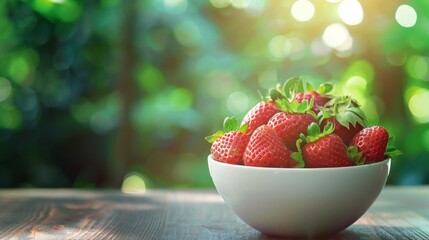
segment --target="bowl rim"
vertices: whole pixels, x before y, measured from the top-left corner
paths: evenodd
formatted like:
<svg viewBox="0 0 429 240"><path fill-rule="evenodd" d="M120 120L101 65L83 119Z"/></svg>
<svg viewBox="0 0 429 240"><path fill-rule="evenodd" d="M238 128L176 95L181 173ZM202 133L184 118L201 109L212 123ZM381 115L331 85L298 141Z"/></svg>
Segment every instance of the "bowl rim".
<svg viewBox="0 0 429 240"><path fill-rule="evenodd" d="M208 154L208 161L209 165L210 163L218 165L224 167L239 169L253 169L263 171L274 171L272 170L279 171L330 171L338 169L338 170L353 169L359 169L373 167L381 165L385 165L387 163L391 161L391 157L384 160L377 162L368 164L351 166L338 167L316 168L291 168L269 167L265 167L249 166L232 164L216 161L212 156L212 154Z"/></svg>

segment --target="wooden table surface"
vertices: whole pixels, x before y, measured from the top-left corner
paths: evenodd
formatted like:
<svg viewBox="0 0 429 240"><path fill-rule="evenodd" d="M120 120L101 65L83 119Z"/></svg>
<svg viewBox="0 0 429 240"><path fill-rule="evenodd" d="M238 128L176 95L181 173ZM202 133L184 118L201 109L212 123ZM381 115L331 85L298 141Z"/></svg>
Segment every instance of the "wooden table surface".
<svg viewBox="0 0 429 240"><path fill-rule="evenodd" d="M0 239L180 239L192 240L219 239L280 239L261 234L244 223L232 212L214 190L171 191L167 190L151 190L141 195L124 194L118 191L40 190L31 190L0 190ZM429 239L429 186L425 187L386 187L378 199L365 215L350 227L329 239Z"/></svg>

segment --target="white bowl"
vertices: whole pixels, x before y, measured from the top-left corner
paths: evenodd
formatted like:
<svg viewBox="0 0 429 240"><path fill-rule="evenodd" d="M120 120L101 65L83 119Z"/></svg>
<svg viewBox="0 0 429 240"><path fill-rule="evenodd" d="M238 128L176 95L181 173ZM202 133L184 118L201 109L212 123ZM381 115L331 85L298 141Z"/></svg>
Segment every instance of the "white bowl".
<svg viewBox="0 0 429 240"><path fill-rule="evenodd" d="M224 200L242 220L252 227L266 234L272 235L306 237L334 234L350 226L364 214L376 199L385 185L390 169L390 159L367 165L333 168L277 168L255 167L228 164L215 161L209 154L208 161L210 174L218 192Z"/></svg>

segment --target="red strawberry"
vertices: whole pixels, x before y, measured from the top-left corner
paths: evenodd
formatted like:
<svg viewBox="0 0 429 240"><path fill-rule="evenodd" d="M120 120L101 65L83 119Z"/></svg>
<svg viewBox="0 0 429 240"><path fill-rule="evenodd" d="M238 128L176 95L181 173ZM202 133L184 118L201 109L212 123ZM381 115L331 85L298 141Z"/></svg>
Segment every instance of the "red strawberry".
<svg viewBox="0 0 429 240"><path fill-rule="evenodd" d="M334 133L338 135L346 145L350 142L354 135L360 131L364 128L361 124L357 123L353 126L350 122L348 125L348 128L340 124L335 118L336 117L331 117L323 120L321 126L322 127L326 126L328 123L332 123L334 126Z"/></svg>
<svg viewBox="0 0 429 240"><path fill-rule="evenodd" d="M312 109L317 114L320 110L317 108L320 106L324 106L332 97L329 95L325 95L333 89L333 85L327 83L325 84L321 84L317 90L308 82L301 78L291 78L286 81L281 90L282 94L287 98L291 100L295 100L299 103L303 102L306 99L309 103L312 98L314 102Z"/></svg>
<svg viewBox="0 0 429 240"><path fill-rule="evenodd" d="M211 153L214 159L218 161L233 164L243 164L242 157L250 138L249 135L244 134L248 125L246 124L238 130L238 120L234 117L227 117L224 122L224 129L226 133L219 131L212 135L205 138L211 143L213 143L211 149Z"/></svg>
<svg viewBox="0 0 429 240"><path fill-rule="evenodd" d="M281 137L284 141L289 150L295 151L297 150L296 143L301 133L307 134L307 128L312 122L316 122L316 118L314 117L314 113L308 111L312 108L313 102L311 100L309 105L306 99L303 103L299 104L295 100L291 103L286 100L280 101L278 99L277 104L281 108L282 112L277 113L272 117L268 123L268 126L270 126L276 131L277 135Z"/></svg>
<svg viewBox="0 0 429 240"><path fill-rule="evenodd" d="M323 96L320 94L314 91L310 91L308 92L303 92L297 93L294 99L298 102L300 103L305 99L309 101L312 99L314 99L314 105L312 109L315 113L318 113L320 110L316 107L321 106L323 106L331 99L326 96Z"/></svg>
<svg viewBox="0 0 429 240"><path fill-rule="evenodd" d="M266 125L262 125L255 130L251 137L247 147L244 153L243 158L244 165L250 166L267 167L293 167L297 166L297 162L293 160L290 156L292 152L284 145L281 138L277 136L276 132L270 127Z"/></svg>
<svg viewBox="0 0 429 240"><path fill-rule="evenodd" d="M322 110L318 117L321 122L321 127L325 127L329 122L333 124L334 128L334 133L338 135L343 141L347 146L354 135L363 129L365 125L365 116L356 101L349 96L342 96L334 99L327 104L326 107L321 108Z"/></svg>
<svg viewBox="0 0 429 240"><path fill-rule="evenodd" d="M386 150L389 138L389 134L385 128L378 126L374 126L372 127L366 128L357 133L350 142L350 146L357 146L358 151L362 153L362 158L364 158L365 163L371 163L381 161L386 158Z"/></svg>
<svg viewBox="0 0 429 240"><path fill-rule="evenodd" d="M305 163L305 167L312 168L341 167L347 166L351 166L352 164L348 157L347 152L347 147L342 141L340 137L333 133L333 128L332 124L328 124L324 129L324 131L320 134L320 128L316 123L312 123L308 128L308 136L306 137L302 134L297 144L300 146L302 142L304 144L300 150L299 148L299 153L294 153L294 159L302 157Z"/></svg>
<svg viewBox="0 0 429 240"><path fill-rule="evenodd" d="M257 104L247 113L242 121L241 125L243 125L247 123L249 125L247 129L246 134L250 134L252 132L257 128L262 125L267 124L267 123L271 117L279 111L278 107L275 103L271 101L267 102L266 101L262 101Z"/></svg>

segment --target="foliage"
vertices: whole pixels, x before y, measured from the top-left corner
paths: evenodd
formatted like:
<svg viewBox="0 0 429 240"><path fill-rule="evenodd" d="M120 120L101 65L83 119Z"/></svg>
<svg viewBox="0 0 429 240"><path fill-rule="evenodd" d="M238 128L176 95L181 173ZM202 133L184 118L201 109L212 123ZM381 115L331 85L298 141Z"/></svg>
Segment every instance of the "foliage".
<svg viewBox="0 0 429 240"><path fill-rule="evenodd" d="M209 147L203 137L220 128L221 117L227 115L243 116L259 99L258 90L265 91L271 86L292 76L302 76L316 85L330 81L339 86L333 91L349 93L361 103L371 125L381 124L396 136L396 146L405 153L394 160L389 184L416 184L429 183L429 111L426 105L429 100L429 36L426 29L429 19L425 13L429 4L422 0L403 2L415 8L417 20L412 27L403 27L395 13L401 4L395 1L361 1L363 20L356 25L347 25L339 6L345 2L313 1L314 15L307 11L294 12L294 1L257 0L220 0L200 1L186 0L94 1L72 0L0 0L0 161L0 187L34 186L39 187L117 187L126 173L131 172L143 179L146 187L212 187L206 164Z"/></svg>

